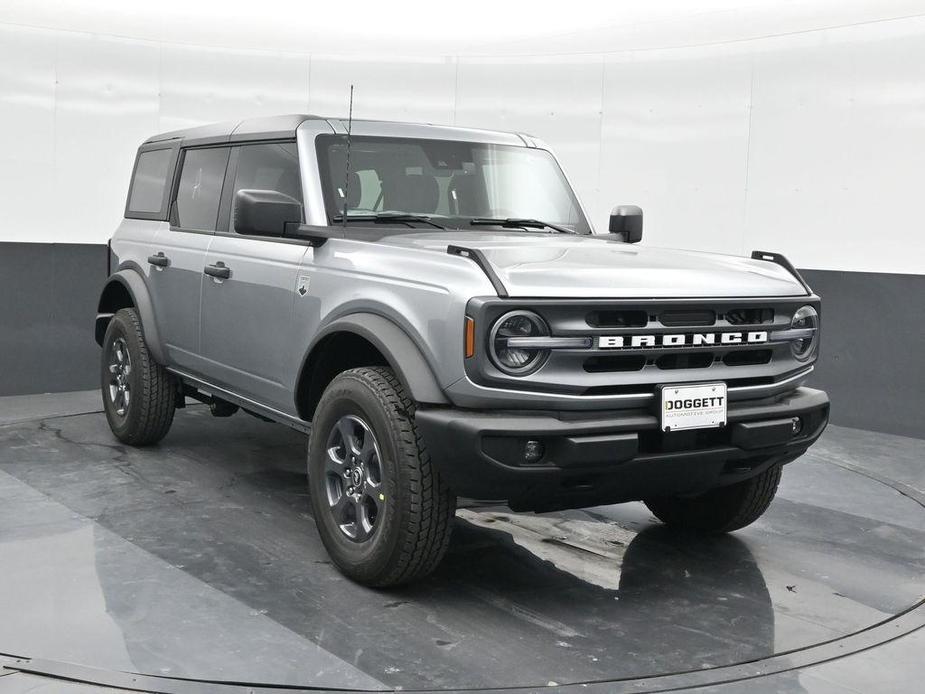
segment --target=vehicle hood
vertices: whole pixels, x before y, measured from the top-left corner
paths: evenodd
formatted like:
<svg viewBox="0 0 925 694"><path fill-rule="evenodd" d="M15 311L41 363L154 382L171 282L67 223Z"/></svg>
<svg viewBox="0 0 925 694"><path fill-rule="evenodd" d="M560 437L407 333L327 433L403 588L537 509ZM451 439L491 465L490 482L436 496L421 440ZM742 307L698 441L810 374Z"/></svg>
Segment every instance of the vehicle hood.
<svg viewBox="0 0 925 694"><path fill-rule="evenodd" d="M517 232L460 232L447 231L394 235L382 239L381 243L411 247L446 253L449 244L481 251L511 297L655 298L800 296L807 293L790 272L775 263L728 255L668 249L619 242L605 235L587 236Z"/></svg>

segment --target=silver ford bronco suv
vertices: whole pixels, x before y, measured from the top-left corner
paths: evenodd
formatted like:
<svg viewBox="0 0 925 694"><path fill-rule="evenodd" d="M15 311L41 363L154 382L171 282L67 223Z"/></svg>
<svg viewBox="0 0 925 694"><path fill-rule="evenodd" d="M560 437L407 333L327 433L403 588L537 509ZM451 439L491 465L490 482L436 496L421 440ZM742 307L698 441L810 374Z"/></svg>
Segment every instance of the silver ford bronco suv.
<svg viewBox="0 0 925 694"><path fill-rule="evenodd" d="M642 247L642 211L630 205L615 207L606 233L596 233L549 147L534 137L521 134L389 122L355 121L291 115L206 126L150 137L138 150L123 220L110 243L110 275L101 293L94 334L102 349L101 383L107 420L119 441L138 446L156 443L168 433L175 411L192 398L206 403L217 417L243 410L309 434L307 467L313 517L328 552L344 574L367 585L388 586L424 576L437 565L447 548L458 498L503 503L516 511L545 511L641 500L666 525L706 532L731 532L759 518L775 495L783 465L797 458L819 437L828 420L827 394L803 386L819 353L819 300L784 256L756 251L750 258Z"/></svg>

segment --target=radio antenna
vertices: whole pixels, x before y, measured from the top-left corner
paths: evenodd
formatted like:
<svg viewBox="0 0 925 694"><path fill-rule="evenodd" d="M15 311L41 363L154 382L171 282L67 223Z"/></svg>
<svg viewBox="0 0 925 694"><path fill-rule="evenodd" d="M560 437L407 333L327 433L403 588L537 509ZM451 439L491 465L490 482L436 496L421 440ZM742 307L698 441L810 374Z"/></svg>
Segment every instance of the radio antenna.
<svg viewBox="0 0 925 694"><path fill-rule="evenodd" d="M353 101L354 85L351 84L350 88L348 122L347 126L346 149L345 175L344 194L344 198L342 220L343 227L347 228L347 214L349 194L350 172L351 130L352 132L352 115Z"/></svg>

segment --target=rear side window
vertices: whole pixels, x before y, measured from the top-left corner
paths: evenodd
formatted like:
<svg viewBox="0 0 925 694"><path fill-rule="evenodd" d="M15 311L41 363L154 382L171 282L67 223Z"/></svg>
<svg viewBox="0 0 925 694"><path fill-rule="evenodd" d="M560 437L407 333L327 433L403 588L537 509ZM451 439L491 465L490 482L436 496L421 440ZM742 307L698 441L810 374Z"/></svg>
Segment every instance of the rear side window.
<svg viewBox="0 0 925 694"><path fill-rule="evenodd" d="M193 149L185 151L176 198L176 222L181 228L195 230L215 231L224 178L230 150L226 147L216 148Z"/></svg>
<svg viewBox="0 0 925 694"><path fill-rule="evenodd" d="M136 214L148 216L162 214L164 210L165 193L167 188L167 181L174 150L170 149L159 149L141 152L138 156L130 189L130 193L126 213L127 218Z"/></svg>
<svg viewBox="0 0 925 694"><path fill-rule="evenodd" d="M270 190L282 193L302 202L302 196L297 147L295 143L282 142L241 146L239 155L232 194L233 201L238 191L244 189ZM232 215L230 228L234 230L234 207L232 202Z"/></svg>

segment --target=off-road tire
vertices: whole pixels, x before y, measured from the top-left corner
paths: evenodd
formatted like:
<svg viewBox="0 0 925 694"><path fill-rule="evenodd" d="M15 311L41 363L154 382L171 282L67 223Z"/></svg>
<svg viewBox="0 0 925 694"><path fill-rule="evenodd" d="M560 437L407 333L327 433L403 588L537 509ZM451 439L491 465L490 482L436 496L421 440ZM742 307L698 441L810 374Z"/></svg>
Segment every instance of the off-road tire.
<svg viewBox="0 0 925 694"><path fill-rule="evenodd" d="M175 377L153 359L146 345L140 317L134 308L119 309L110 321L104 337L101 363L101 388L105 414L113 434L123 443L134 446L143 446L156 443L166 435L173 421L177 397L177 382ZM130 357L131 369L126 379L130 389L131 396L124 414L120 416L110 394L111 374L110 368L115 342L122 339Z"/></svg>
<svg viewBox="0 0 925 694"><path fill-rule="evenodd" d="M422 578L431 572L443 558L449 543L457 500L442 481L429 456L414 422L415 405L391 369L380 367L360 367L343 372L332 381L323 393L313 419L308 449L309 489L314 518L321 538L335 565L348 577L364 585L379 587L395 586ZM348 537L337 522L326 485L331 472L326 471L329 438L338 421L349 416L358 417L368 424L379 447L381 472L380 485L384 499L369 538L359 542Z"/></svg>
<svg viewBox="0 0 925 694"><path fill-rule="evenodd" d="M781 477L782 465L774 464L759 475L731 485L716 488L696 497L666 497L646 499L644 503L659 520L671 527L714 533L725 533L740 529L752 523L766 511L774 497Z"/></svg>

